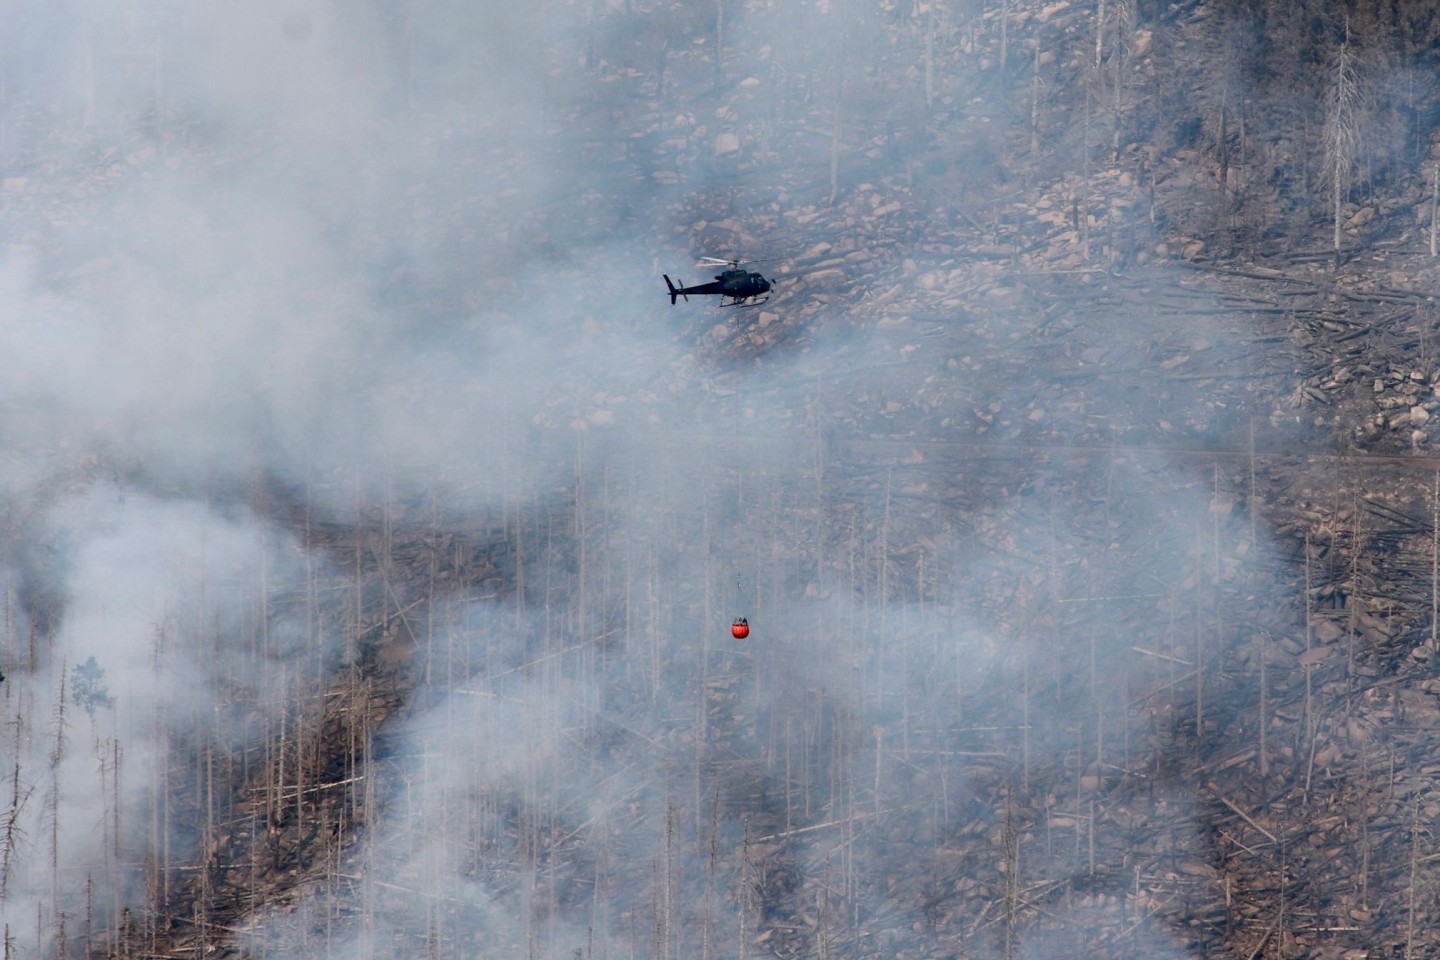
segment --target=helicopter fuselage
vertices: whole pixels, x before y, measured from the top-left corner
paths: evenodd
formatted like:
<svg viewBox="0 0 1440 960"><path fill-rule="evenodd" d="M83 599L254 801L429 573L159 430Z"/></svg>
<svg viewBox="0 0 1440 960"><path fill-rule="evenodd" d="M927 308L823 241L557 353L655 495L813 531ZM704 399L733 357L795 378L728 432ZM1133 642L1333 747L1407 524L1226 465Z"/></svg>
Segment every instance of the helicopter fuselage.
<svg viewBox="0 0 1440 960"><path fill-rule="evenodd" d="M674 285L666 275L665 279L673 305L679 297L693 295L718 295L731 301L727 304L722 299L722 305L752 305L748 301L763 302L759 300L773 288L771 282L758 272L747 271L736 267L715 275L713 282L690 287Z"/></svg>
<svg viewBox="0 0 1440 960"><path fill-rule="evenodd" d="M746 271L736 268L715 276L721 285L724 295L740 300L748 299L760 296L768 292L772 288L770 283L761 273Z"/></svg>

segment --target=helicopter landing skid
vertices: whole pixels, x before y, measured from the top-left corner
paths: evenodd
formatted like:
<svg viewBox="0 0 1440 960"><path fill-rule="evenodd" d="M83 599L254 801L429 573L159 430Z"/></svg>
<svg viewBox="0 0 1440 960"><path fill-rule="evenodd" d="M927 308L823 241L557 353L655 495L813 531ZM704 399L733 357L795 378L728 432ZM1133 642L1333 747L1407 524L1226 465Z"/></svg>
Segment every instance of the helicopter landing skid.
<svg viewBox="0 0 1440 960"><path fill-rule="evenodd" d="M733 307L746 308L759 306L767 302L770 298L768 295L757 299L737 300L726 303L723 302L717 305L721 307Z"/></svg>

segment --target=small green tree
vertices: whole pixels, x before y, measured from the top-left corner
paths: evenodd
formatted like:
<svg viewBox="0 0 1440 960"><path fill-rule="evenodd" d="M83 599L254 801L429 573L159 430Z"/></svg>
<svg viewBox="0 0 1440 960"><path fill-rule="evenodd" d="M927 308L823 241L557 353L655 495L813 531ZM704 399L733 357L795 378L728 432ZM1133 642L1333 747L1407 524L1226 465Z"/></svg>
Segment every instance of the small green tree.
<svg viewBox="0 0 1440 960"><path fill-rule="evenodd" d="M93 654L82 664L73 668L71 672L71 695L74 702L84 708L93 719L97 707L112 708L115 702L104 681L105 671L99 667Z"/></svg>

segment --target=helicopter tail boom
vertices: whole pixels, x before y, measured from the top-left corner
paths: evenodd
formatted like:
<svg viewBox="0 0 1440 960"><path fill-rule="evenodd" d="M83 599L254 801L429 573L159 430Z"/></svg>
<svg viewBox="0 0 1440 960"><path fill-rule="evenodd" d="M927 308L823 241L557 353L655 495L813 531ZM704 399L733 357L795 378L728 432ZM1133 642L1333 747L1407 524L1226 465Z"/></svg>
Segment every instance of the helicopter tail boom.
<svg viewBox="0 0 1440 960"><path fill-rule="evenodd" d="M684 296L688 303L688 296L685 296L684 285L682 280L678 289L666 274L664 277L669 292L671 304L674 305L677 301L677 297Z"/></svg>

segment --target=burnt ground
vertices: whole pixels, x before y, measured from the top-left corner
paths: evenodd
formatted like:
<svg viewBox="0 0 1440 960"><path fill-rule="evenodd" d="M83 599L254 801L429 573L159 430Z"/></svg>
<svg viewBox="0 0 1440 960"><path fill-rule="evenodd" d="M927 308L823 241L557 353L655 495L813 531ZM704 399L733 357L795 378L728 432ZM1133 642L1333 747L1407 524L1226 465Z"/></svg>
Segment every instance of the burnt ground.
<svg viewBox="0 0 1440 960"><path fill-rule="evenodd" d="M1229 261L1047 275L1031 261L991 269L957 306L893 307L874 291L928 289L972 270L959 243L935 261L877 266L857 257L835 302L858 331L779 404L767 401L766 372L820 333L758 312L698 335L713 376L669 385L739 407L733 436L626 435L646 414L647 396L559 397L533 442L545 506L451 521L441 501L390 504L355 526L287 521L353 577L363 622L323 706L296 714L313 750L292 797L264 767L234 785L234 821L207 885L171 889L171 914L206 918L151 934L171 952L254 928L253 902L316 950L332 936L310 910L369 919L397 950L523 949L524 938L563 944L548 918L603 910L641 952L668 936L681 948L727 912L738 913L757 952L879 954L1150 956L1163 948L1204 956L1328 956L1429 942L1428 728L1433 719L1434 478L1440 464L1395 416L1431 404L1432 366L1413 368L1429 309L1408 289L1374 286L1363 263L1339 275ZM486 898L431 893L412 863L436 814L403 798L416 770L386 753L409 738L386 730L454 692L503 698L516 676L554 695L580 681L603 703L569 732L597 762L686 771L681 789L642 779L634 789L669 796L608 810L609 840L600 840L566 788L536 793L478 782L463 875L484 883ZM513 619L521 640L492 651L466 626L474 606ZM755 633L748 647L722 637L737 576ZM688 865L663 882L647 850L660 834ZM503 932L483 920L495 907L533 919ZM260 834L266 795L296 804ZM805 301L800 267L774 312ZM841 671L793 690L808 661ZM694 906L660 906L666 881ZM378 826L393 819L413 834L397 841ZM344 842L362 825L389 839Z"/></svg>
<svg viewBox="0 0 1440 960"><path fill-rule="evenodd" d="M555 382L528 436L488 441L526 444L534 496L485 511L355 485L356 516L327 513L351 477L269 478L207 496L246 504L328 562L284 600L309 611L314 648L269 700L239 688L217 700L251 735L237 744L175 734L151 830L183 824L196 841L112 869L142 881L146 903L95 902L83 936L95 956L309 953L358 940L382 955L738 952L755 956L1421 957L1436 944L1434 694L1437 480L1427 423L1436 410L1434 270L1421 165L1356 195L1337 256L1322 211L1271 194L1254 158L1305 152L1279 134L1248 156L1225 138L1164 128L1059 157L1080 99L1055 75L1039 129L1028 120L1029 69L987 74L934 106L929 162L889 163L886 142L913 129L855 120L843 166L783 160L785 125L745 127L747 86L709 91L710 60L693 50L653 84L616 58L574 67L570 80L635 86L634 142L597 142L613 167L675 190L658 227L592 197L528 226L572 251L544 269L574 310L644 277L614 275L614 247L588 255L576 237L687 254L788 244L775 300L746 312L656 309L621 321L654 334L601 397ZM457 738L483 753L508 751L486 704L531 703L557 754L516 780L434 758ZM1088 61L1094 4L1016 4L1015 36L1056 45L1058 70ZM737 158L705 160L716 130L656 132L650 122L675 103L730 107L746 144ZM423 270L390 293L397 308L453 320L487 292ZM1142 24L1151 44L1204 49L1219 13L1183 3ZM157 497L185 495L146 467L102 451L66 467L72 483L112 471ZM990 14L953 28L967 56L998 58L999 30ZM1181 82L1135 56L1136 84L1161 101ZM826 119L809 92L778 102L799 127ZM985 138L963 92L1005 105ZM730 641L722 627L742 603L755 630L747 645ZM677 401L718 412L702 429L672 419ZM258 622L237 629L258 660L269 655ZM576 319L577 350L608 334ZM8 530L23 530L31 503L10 510ZM588 93L575 95L575 123L593 114ZM729 60L737 82L756 64Z"/></svg>

